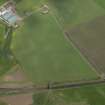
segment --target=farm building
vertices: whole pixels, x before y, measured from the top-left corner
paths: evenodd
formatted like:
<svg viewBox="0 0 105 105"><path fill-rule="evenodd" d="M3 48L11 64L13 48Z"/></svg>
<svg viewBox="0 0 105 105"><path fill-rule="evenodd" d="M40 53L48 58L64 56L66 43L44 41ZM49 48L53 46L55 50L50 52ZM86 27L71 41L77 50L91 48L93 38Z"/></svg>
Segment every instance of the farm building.
<svg viewBox="0 0 105 105"><path fill-rule="evenodd" d="M22 20L21 19L20 16L17 15L14 3L10 1L6 3L0 7L0 19L4 22L9 26L17 27L18 26L18 22Z"/></svg>

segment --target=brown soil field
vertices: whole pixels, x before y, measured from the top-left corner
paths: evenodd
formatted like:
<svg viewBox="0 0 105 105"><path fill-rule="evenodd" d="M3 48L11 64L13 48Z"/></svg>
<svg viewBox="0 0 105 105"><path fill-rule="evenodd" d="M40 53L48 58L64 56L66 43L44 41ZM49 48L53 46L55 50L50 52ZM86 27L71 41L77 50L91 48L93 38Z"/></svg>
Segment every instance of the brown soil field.
<svg viewBox="0 0 105 105"><path fill-rule="evenodd" d="M20 88L30 86L33 84L25 74L22 69L19 65L17 65L13 67L12 70L11 70L4 75L1 79L0 84L0 88L17 88L22 87Z"/></svg>
<svg viewBox="0 0 105 105"><path fill-rule="evenodd" d="M1 100L5 102L9 104L7 105L31 105L33 103L32 96L34 95L30 94L20 94L22 95L9 96L0 97L0 101Z"/></svg>
<svg viewBox="0 0 105 105"><path fill-rule="evenodd" d="M15 65L13 68L2 77L1 78L2 81L7 82L16 82L29 81L29 79L25 73L24 73L22 69L19 65Z"/></svg>
<svg viewBox="0 0 105 105"><path fill-rule="evenodd" d="M10 81L19 81L17 82L21 81L25 81L28 80L28 79L22 70L19 66L17 66L13 68L14 69L10 71L5 75L4 76L2 80L5 81L9 82Z"/></svg>
<svg viewBox="0 0 105 105"><path fill-rule="evenodd" d="M99 73L103 75L105 72L105 16L101 16L103 17L99 17L89 22L82 24L77 25L75 28L68 30L65 31L66 35L69 39L80 51L83 55L89 62L97 71Z"/></svg>

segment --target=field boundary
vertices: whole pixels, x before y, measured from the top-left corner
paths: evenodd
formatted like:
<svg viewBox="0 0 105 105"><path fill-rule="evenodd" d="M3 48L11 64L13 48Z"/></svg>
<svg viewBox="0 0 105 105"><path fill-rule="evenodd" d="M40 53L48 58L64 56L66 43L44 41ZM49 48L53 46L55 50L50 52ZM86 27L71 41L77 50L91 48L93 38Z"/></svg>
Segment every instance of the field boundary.
<svg viewBox="0 0 105 105"><path fill-rule="evenodd" d="M60 24L60 23L53 11L53 9L50 5L50 9L52 9L50 11L52 12L50 12L55 21L58 25L61 31L62 31L65 38L72 46L74 49L80 56L84 61L87 65L88 64L89 67L95 72L98 77L100 77L100 74L92 64L88 61L84 55L85 54L82 54L80 50L79 51L78 46L77 48L71 39L67 37L68 35L66 34L68 34L62 26L61 24L63 23Z"/></svg>
<svg viewBox="0 0 105 105"><path fill-rule="evenodd" d="M100 79L98 80L93 80L87 81L73 82L58 83L47 84L38 86L31 85L31 86L16 88L5 88L7 87L3 88L0 88L0 95L2 96L9 95L13 95L26 93L41 92L46 91L50 92L54 90L55 92L55 90L70 89L75 88L73 89L77 88L86 87L87 86L88 87L89 86L100 85L98 84L103 85L105 84L105 78L104 80Z"/></svg>

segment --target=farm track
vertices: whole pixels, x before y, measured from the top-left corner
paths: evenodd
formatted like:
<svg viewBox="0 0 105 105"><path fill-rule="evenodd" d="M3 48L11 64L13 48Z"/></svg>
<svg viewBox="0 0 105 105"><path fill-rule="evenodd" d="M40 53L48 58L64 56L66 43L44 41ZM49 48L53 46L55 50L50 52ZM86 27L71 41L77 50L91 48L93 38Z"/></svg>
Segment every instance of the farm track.
<svg viewBox="0 0 105 105"><path fill-rule="evenodd" d="M64 29L63 26L63 22L60 21L57 17L53 10L53 6L52 8L50 4L49 6L52 11L51 14L52 16L55 20L61 30L64 30L62 31L63 33L65 38L72 46L79 54L84 61L85 62L86 62L97 75L99 77L104 78L102 77L104 72L103 72L99 70L97 70L97 65L93 62L95 61L93 61L89 58L87 54L84 53L84 50L79 47L80 46L76 44L76 42L72 39L72 35L71 37L70 34L67 29ZM85 48L84 47L84 49L85 49Z"/></svg>
<svg viewBox="0 0 105 105"><path fill-rule="evenodd" d="M104 80L100 79L98 80L92 80L88 81L74 82L59 83L51 83L50 85L50 83L46 85L42 85L38 86L37 87L33 85L31 86L19 88L0 88L0 93L1 95L4 94L2 95L16 94L29 93L38 92L52 90L58 90L65 89L74 88L78 88L86 86L89 86L101 84L105 84L105 80L103 79Z"/></svg>
<svg viewBox="0 0 105 105"><path fill-rule="evenodd" d="M92 69L93 67L92 71L93 69L95 73L100 77L101 77L101 76L104 72L99 70L98 68L97 70L97 65L95 64L93 60L92 61L84 51L85 47L84 49L79 47L80 46L76 44L76 43L72 38L72 36L70 36L70 33L66 31L65 33L65 37L74 44L74 45L80 52L83 57L81 58L84 58L91 67ZM103 77L102 76L102 78L103 78Z"/></svg>

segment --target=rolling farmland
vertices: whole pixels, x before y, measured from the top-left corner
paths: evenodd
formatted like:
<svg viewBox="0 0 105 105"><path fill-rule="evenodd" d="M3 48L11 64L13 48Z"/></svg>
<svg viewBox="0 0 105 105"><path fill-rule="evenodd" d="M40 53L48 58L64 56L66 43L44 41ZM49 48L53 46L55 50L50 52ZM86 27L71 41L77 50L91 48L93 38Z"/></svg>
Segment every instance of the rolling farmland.
<svg viewBox="0 0 105 105"><path fill-rule="evenodd" d="M69 28L69 29L76 26L76 25L86 22L90 21L96 18L97 17L105 14L105 12L103 8L93 0L69 0L63 1L65 0L60 1L62 0L49 0L49 4L52 6L54 13L59 21L61 23L65 30Z"/></svg>
<svg viewBox="0 0 105 105"><path fill-rule="evenodd" d="M17 59L21 64L24 69L24 71L31 77L34 82L43 83L43 82L46 83L50 81L54 82L59 81L67 81L87 79L97 78L97 76L90 66L83 60L79 54L73 47L70 43L68 43L64 36L64 34L57 23L56 23L55 19L52 14L53 13L50 13L46 15L41 15L37 13L33 15L32 14L31 19L27 17L26 23L15 32L16 34L13 39L13 49L14 53L17 58Z"/></svg>
<svg viewBox="0 0 105 105"><path fill-rule="evenodd" d="M105 105L105 88L104 84L105 80L105 31L105 4L104 0L44 0L14 0L15 2L16 10L19 15L22 19L18 27L14 28L5 25L0 22L0 75L4 77L4 74L6 74L5 77L8 77L7 73L13 65L18 65L20 70L19 75L16 74L14 75L22 77L21 72L25 74L28 79L25 87L26 88L21 88L24 81L20 83L16 81L6 81L9 87L10 85L9 82L11 82L13 87L15 82L17 82L19 87L20 92L16 86L16 88L10 87L10 89L14 91L22 93L29 91L35 93L33 96L33 105L77 105ZM48 91L38 91L34 89L32 90L30 87L38 88L38 86L43 89L43 85L47 87ZM4 88L4 93L7 93L8 95L12 93L12 91L9 93L9 88L8 87L6 92ZM5 39L6 32L9 32L8 37ZM1 0L0 5L4 3L6 0ZM10 74L12 78L12 73L10 70ZM19 77L17 78L21 81ZM58 91L57 89L56 85L58 87ZM6 104L4 103L0 103L1 104ZM27 87L29 86L29 90ZM27 84L30 83L28 86Z"/></svg>

